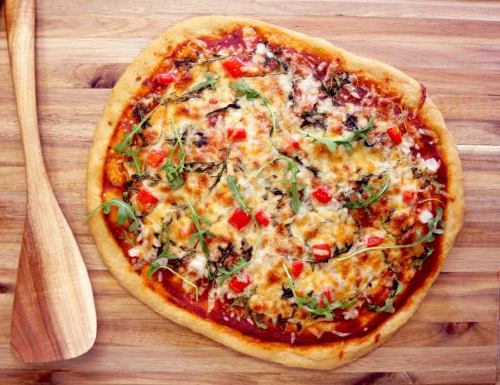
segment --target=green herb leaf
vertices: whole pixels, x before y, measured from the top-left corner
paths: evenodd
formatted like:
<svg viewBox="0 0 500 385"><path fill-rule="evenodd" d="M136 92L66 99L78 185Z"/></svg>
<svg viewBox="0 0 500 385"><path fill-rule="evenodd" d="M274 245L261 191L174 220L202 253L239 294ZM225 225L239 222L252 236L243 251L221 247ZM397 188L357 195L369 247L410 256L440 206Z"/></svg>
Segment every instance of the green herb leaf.
<svg viewBox="0 0 500 385"><path fill-rule="evenodd" d="M372 247L368 247L360 249L352 253L334 259L334 261L340 262L361 254L372 251L379 250L396 249L409 248L414 247L422 243L427 243L431 242L435 240L436 235L440 235L444 233L444 230L438 226L444 227L444 223L442 220L442 216L443 212L441 207L436 207L436 216L430 219L428 223L428 232L424 235L420 236L415 242L409 244L401 245L384 245Z"/></svg>
<svg viewBox="0 0 500 385"><path fill-rule="evenodd" d="M108 200L103 202L91 212L88 215L88 219L92 216L101 208L104 214L109 214L112 206L117 207L118 211L118 224L123 225L129 218L133 223L129 226L129 230L137 233L139 226L139 221L131 205L119 198L112 198Z"/></svg>
<svg viewBox="0 0 500 385"><path fill-rule="evenodd" d="M205 89L212 88L210 89L215 89L218 79L217 77L209 72L205 73L205 80L197 84L189 90L179 96L175 97L175 101L179 102L187 100L194 97L197 97L199 93Z"/></svg>
<svg viewBox="0 0 500 385"><path fill-rule="evenodd" d="M362 129L357 130L350 135L346 137L336 138L326 138L314 135L305 131L300 129L298 130L301 134L314 140L325 145L331 152L335 152L339 146L343 146L347 152L351 152L353 149L352 143L360 139L367 140L367 134L373 129L374 125L374 117L371 117L368 122L366 127Z"/></svg>
<svg viewBox="0 0 500 385"><path fill-rule="evenodd" d="M132 125L130 131L124 135L122 141L117 144L114 148L117 152L121 153L125 152L126 148L131 144L133 139L136 134L142 133L142 129L143 125L149 117L151 113L148 113L138 124Z"/></svg>
<svg viewBox="0 0 500 385"><path fill-rule="evenodd" d="M243 96L250 100L260 99L262 101L262 105L269 111L271 118L272 124L272 128L270 132L270 136L272 136L276 130L278 126L277 120L274 112L269 103L269 99L264 95L252 88L243 80L239 82L234 82L229 85L235 92L237 97L241 97Z"/></svg>
<svg viewBox="0 0 500 385"><path fill-rule="evenodd" d="M348 301L340 301L339 303L329 302L325 294L322 297L322 304L319 303L317 296L314 295L298 296L291 276L286 266L283 263L283 267L288 279L288 287L291 291L297 305L304 310L318 317L324 317L327 319L333 319L336 315L332 312L337 309L346 309L352 307L357 304L357 299L353 299Z"/></svg>
<svg viewBox="0 0 500 385"><path fill-rule="evenodd" d="M217 274L218 278L217 279L217 284L219 287L222 286L225 281L229 278L238 273L248 266L250 264L250 260L245 260L244 258L240 258L232 267L229 271L221 267L218 267Z"/></svg>
<svg viewBox="0 0 500 385"><path fill-rule="evenodd" d="M287 169L284 176L283 182L289 185L288 192L291 198L291 206L294 212L297 213L299 212L301 204L299 193L299 187L297 181L297 176L300 171L298 167L296 162L292 159L286 156L282 156L277 159L287 162Z"/></svg>
<svg viewBox="0 0 500 385"><path fill-rule="evenodd" d="M195 226L195 233L191 236L191 240L196 242L200 244L203 252L206 257L209 258L210 254L205 238L210 237L214 237L214 234L207 230L202 227L202 223L209 225L211 224L209 220L198 214L196 210L191 203L188 202L187 205L189 209L191 214L190 216L191 220Z"/></svg>
<svg viewBox="0 0 500 385"><path fill-rule="evenodd" d="M293 159L286 156L282 155L264 164L251 178L256 178L265 168L273 163L278 160L282 160L286 162L287 166L282 182L289 185L288 192L290 196L291 200L291 206L294 212L298 213L300 209L301 203L299 192L302 188L298 184L297 180L297 176L300 170L296 163Z"/></svg>
<svg viewBox="0 0 500 385"><path fill-rule="evenodd" d="M235 176L229 175L227 178L227 182L230 189L232 193L233 198L237 201L241 208L244 210L251 216L254 223L257 227L257 222L252 210L246 203L241 195L239 188L234 177Z"/></svg>
<svg viewBox="0 0 500 385"><path fill-rule="evenodd" d="M322 87L326 93L330 96L334 98L337 96L344 85L349 83L349 75L346 71L340 75L335 75L331 78L330 85L328 85L324 82L320 80L322 84ZM332 83L335 82L335 84Z"/></svg>
<svg viewBox="0 0 500 385"><path fill-rule="evenodd" d="M344 207L352 209L358 209L367 207L371 204L376 202L388 191L390 181L387 176L383 185L382 185L377 193L375 193L373 187L368 185L363 186L364 190L369 192L370 196L366 199L361 198L356 202L348 202L344 203Z"/></svg>
<svg viewBox="0 0 500 385"><path fill-rule="evenodd" d="M142 163L139 158L140 148L129 148L126 152L127 156L131 157L132 159L133 160L129 163L135 168L137 176L141 176L143 175L142 170Z"/></svg>
<svg viewBox="0 0 500 385"><path fill-rule="evenodd" d="M163 259L158 259L152 262L148 270L148 277L151 278L153 274L159 270L164 269L170 272L177 277L187 284L195 289L195 300L198 301L199 294L197 285L181 275L165 263L168 263L168 259L162 258Z"/></svg>
<svg viewBox="0 0 500 385"><path fill-rule="evenodd" d="M161 168L165 173L168 182L171 189L176 190L184 185L184 179L182 174L185 168L185 164L186 152L182 142L182 140L176 128L173 119L172 121L172 128L174 132L176 140L174 146L170 151L170 155L168 160L164 164ZM179 158L179 163L176 165L173 161L173 156L177 150Z"/></svg>
<svg viewBox="0 0 500 385"><path fill-rule="evenodd" d="M374 304L367 304L368 309L375 312L384 312L393 313L395 312L394 303L395 298L404 290L404 286L400 281L396 280L396 286L392 291L390 296L386 300L384 305L382 306L378 306Z"/></svg>
<svg viewBox="0 0 500 385"><path fill-rule="evenodd" d="M423 266L424 261L430 256L431 256L434 250L433 248L427 248L424 253L416 258L411 264L412 267L420 270Z"/></svg>

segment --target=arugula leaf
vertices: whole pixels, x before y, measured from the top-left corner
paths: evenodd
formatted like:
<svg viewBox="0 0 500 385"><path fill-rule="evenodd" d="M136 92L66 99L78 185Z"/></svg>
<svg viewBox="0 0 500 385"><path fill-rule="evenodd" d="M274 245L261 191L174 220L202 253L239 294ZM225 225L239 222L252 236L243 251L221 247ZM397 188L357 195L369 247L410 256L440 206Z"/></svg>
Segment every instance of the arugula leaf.
<svg viewBox="0 0 500 385"><path fill-rule="evenodd" d="M291 205L294 212L297 213L299 212L301 204L299 193L300 190L297 181L297 176L300 171L298 167L296 162L292 159L285 156L281 156L277 159L287 162L287 169L284 175L283 183L289 184L288 192L291 198ZM290 177L287 175L290 174Z"/></svg>
<svg viewBox="0 0 500 385"><path fill-rule="evenodd" d="M189 99L197 96L202 91L209 88L214 89L218 81L217 77L209 72L205 73L205 80L197 84L189 90L175 98L177 102L185 101Z"/></svg>
<svg viewBox="0 0 500 385"><path fill-rule="evenodd" d="M225 281L241 271L250 264L250 260L245 260L244 258L240 258L232 267L229 271L224 268L220 267L218 267L217 272L218 277L217 280L217 284L219 287L222 286Z"/></svg>
<svg viewBox="0 0 500 385"><path fill-rule="evenodd" d="M364 189L370 193L370 197L366 199L361 199L356 202L348 202L344 203L344 207L352 209L356 209L365 208L371 204L378 201L387 191L389 187L390 180L387 176L384 183L381 187L379 191L375 193L372 187L368 185L364 186Z"/></svg>
<svg viewBox="0 0 500 385"><path fill-rule="evenodd" d="M211 186L210 185L209 191L212 191L217 185L220 181L225 171L226 173L227 169L227 163L229 158L230 148L229 146L226 151L226 156L223 162L222 161L222 166L217 174L215 178L215 180Z"/></svg>
<svg viewBox="0 0 500 385"><path fill-rule="evenodd" d="M383 306L378 306L374 304L367 304L368 309L375 312L384 312L393 313L395 312L394 303L395 298L402 292L405 286L399 281L395 279L396 285L396 286L389 297L390 298L387 298Z"/></svg>
<svg viewBox="0 0 500 385"><path fill-rule="evenodd" d="M376 250L398 249L414 247L422 243L426 243L434 241L436 237L436 235L440 235L444 233L443 228L439 228L439 226L444 227L445 223L442 221L442 217L443 211L441 207L436 207L436 216L430 219L428 223L428 232L424 235L420 236L416 241L409 244L401 245L384 245L372 247L368 247L360 249L350 254L334 259L334 261L340 262L348 259L360 254Z"/></svg>
<svg viewBox="0 0 500 385"><path fill-rule="evenodd" d="M195 289L195 300L198 301L199 293L198 288L195 283L194 283L181 275L165 263L169 263L167 258L159 258L151 263L147 273L149 278L151 278L153 274L159 270L164 269L170 272L177 277L187 284Z"/></svg>
<svg viewBox="0 0 500 385"><path fill-rule="evenodd" d="M287 164L287 169L284 174L284 178L282 182L289 185L288 193L289 193L291 200L291 206L294 212L298 213L300 209L301 203L299 192L303 188L298 185L297 176L300 171L296 163L293 159L283 155L281 155L264 164L251 178L256 178L266 167L278 160L284 160ZM290 177L287 175L290 174Z"/></svg>
<svg viewBox="0 0 500 385"><path fill-rule="evenodd" d="M424 261L430 256L431 256L434 250L433 248L426 248L425 252L421 255L416 258L411 264L412 267L416 269L422 269Z"/></svg>
<svg viewBox="0 0 500 385"><path fill-rule="evenodd" d="M149 112L138 124L132 125L130 131L124 135L122 141L117 144L114 148L117 152L121 153L125 152L126 148L130 145L133 139L136 134L142 133L142 127L145 122L149 116Z"/></svg>
<svg viewBox="0 0 500 385"><path fill-rule="evenodd" d="M345 137L335 138L326 138L314 135L303 130L298 128L298 130L301 134L314 140L325 145L331 152L335 152L339 146L343 146L347 152L351 152L353 149L352 143L360 139L367 140L367 134L373 129L374 125L374 117L371 117L368 122L366 127L355 131L350 135Z"/></svg>
<svg viewBox="0 0 500 385"><path fill-rule="evenodd" d="M257 222L252 209L248 206L241 195L239 188L234 177L235 176L229 175L227 178L227 182L229 187L230 187L233 197L238 203L242 209L248 213L251 216L254 223L257 227Z"/></svg>
<svg viewBox="0 0 500 385"><path fill-rule="evenodd" d="M272 128L270 132L270 136L272 136L278 127L276 116L274 111L271 107L269 103L269 99L264 95L256 90L252 88L243 80L239 82L234 82L229 85L236 92L236 96L245 96L249 100L260 99L264 107L269 111L271 118L272 124Z"/></svg>
<svg viewBox="0 0 500 385"><path fill-rule="evenodd" d="M165 171L165 174L170 187L174 190L178 189L184 185L184 179L182 175L185 168L185 164L186 152L182 142L182 140L176 128L173 119L172 121L172 128L174 132L176 138L174 147L170 151L170 155L168 160L164 164L161 168L161 170ZM177 165L173 162L173 156L177 150L178 151L179 161Z"/></svg>
<svg viewBox="0 0 500 385"><path fill-rule="evenodd" d="M131 157L133 161L129 162L135 169L138 176L142 177L142 163L139 158L140 148L136 148L135 151L133 148L129 148L126 152L127 156Z"/></svg>
<svg viewBox="0 0 500 385"><path fill-rule="evenodd" d="M345 72L341 74L343 75L336 75L332 76L330 83L332 85L328 85L324 82L320 80L322 84L322 87L327 94L332 97L336 97L340 91L342 87L350 82L349 79L349 73ZM335 85L333 85L333 80L335 83Z"/></svg>
<svg viewBox="0 0 500 385"><path fill-rule="evenodd" d="M139 220L136 215L131 205L119 198L112 198L108 200L103 202L91 212L88 215L88 219L92 216L101 208L104 214L109 214L112 206L117 207L118 211L118 224L123 226L129 218L133 223L129 226L129 230L137 233L139 226Z"/></svg>
<svg viewBox="0 0 500 385"><path fill-rule="evenodd" d="M195 226L196 231L191 237L191 241L197 240L195 242L200 244L203 252L206 257L209 258L210 254L205 238L210 237L214 237L214 234L207 230L202 228L202 223L209 225L211 224L209 220L202 216L198 214L196 210L191 203L188 202L187 205L189 209L191 214L190 218Z"/></svg>
<svg viewBox="0 0 500 385"><path fill-rule="evenodd" d="M283 264L283 267L288 279L288 288L292 293L297 305L304 310L318 317L324 317L331 320L335 317L334 310L339 309L346 309L354 306L358 302L355 298L349 301L342 301L338 303L329 302L325 294L322 297L322 304L319 303L317 296L314 295L298 296L296 292L293 280L285 264Z"/></svg>

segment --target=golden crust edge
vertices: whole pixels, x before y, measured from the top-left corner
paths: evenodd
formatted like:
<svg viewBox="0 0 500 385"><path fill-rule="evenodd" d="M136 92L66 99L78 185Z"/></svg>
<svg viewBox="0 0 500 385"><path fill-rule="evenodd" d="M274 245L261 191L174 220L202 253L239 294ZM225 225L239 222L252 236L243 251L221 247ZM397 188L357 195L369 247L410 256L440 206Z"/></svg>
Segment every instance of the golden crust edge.
<svg viewBox="0 0 500 385"><path fill-rule="evenodd" d="M422 116L441 138L440 149L448 167L449 193L455 199L448 203L445 215L447 219L447 230L444 236L442 252L433 270L422 284L399 310L375 330L363 337L341 342L311 346L293 346L288 344L264 342L242 335L233 329L207 320L176 306L144 285L141 277L132 271L120 248L108 230L102 212L94 216L88 221L98 249L111 274L137 298L165 317L178 324L189 328L237 351L259 358L290 366L314 369L332 369L352 361L366 354L384 342L413 315L437 276L463 222L464 205L461 163L454 141L446 127L442 115L430 98L426 98L421 110ZM338 48L324 40L310 37L287 29L251 19L236 17L209 16L189 19L174 26L152 41L127 69L116 84L95 131L87 168L87 204L89 212L101 203L102 181L106 152L115 124L137 87L153 71L170 49L186 39L230 29L239 25L255 26L272 41L321 54L333 54L342 56L346 67L352 70L363 69L379 80L390 79L390 86L402 91L408 104L413 105L419 102L421 89L418 82L395 68L375 60L360 57Z"/></svg>

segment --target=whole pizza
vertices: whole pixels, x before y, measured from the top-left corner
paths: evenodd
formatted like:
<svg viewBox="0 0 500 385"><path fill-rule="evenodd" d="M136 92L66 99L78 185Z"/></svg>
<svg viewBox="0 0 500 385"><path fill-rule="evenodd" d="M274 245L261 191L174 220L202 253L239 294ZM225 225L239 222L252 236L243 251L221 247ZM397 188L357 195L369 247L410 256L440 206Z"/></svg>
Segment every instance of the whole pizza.
<svg viewBox="0 0 500 385"><path fill-rule="evenodd" d="M165 317L241 352L286 365L329 370L365 354L384 341L411 317L437 276L464 218L461 163L441 114L418 82L390 66L349 53L326 42L258 21L232 17L202 17L179 23L151 43L127 69L113 90L94 137L88 168L88 204L92 234L110 272L134 295Z"/></svg>

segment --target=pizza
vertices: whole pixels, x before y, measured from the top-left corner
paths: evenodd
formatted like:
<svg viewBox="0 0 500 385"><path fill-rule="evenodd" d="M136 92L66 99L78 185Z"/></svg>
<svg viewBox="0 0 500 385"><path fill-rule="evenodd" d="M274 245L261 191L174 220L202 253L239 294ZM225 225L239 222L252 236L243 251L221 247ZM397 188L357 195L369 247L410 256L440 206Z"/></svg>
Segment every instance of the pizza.
<svg viewBox="0 0 500 385"><path fill-rule="evenodd" d="M154 40L125 71L113 90L96 130L88 163L88 201L90 227L100 253L111 273L133 294L163 316L242 353L292 366L327 370L351 361L380 345L412 316L437 276L461 226L464 207L461 166L457 150L440 112L418 82L386 64L353 55L322 40L258 21L232 17L199 17L179 23Z"/></svg>

